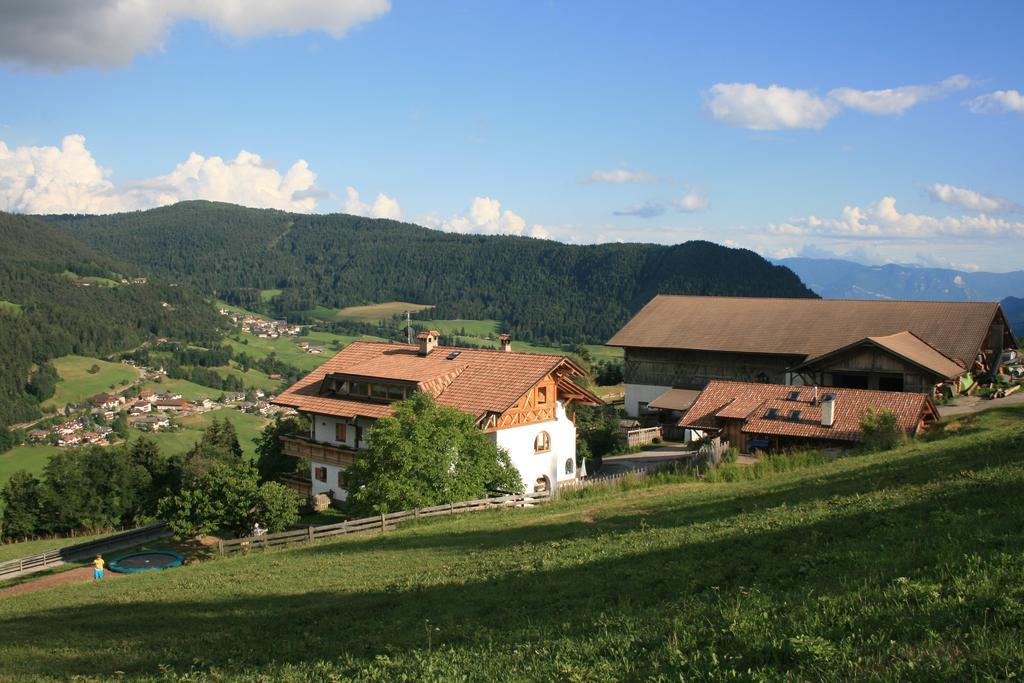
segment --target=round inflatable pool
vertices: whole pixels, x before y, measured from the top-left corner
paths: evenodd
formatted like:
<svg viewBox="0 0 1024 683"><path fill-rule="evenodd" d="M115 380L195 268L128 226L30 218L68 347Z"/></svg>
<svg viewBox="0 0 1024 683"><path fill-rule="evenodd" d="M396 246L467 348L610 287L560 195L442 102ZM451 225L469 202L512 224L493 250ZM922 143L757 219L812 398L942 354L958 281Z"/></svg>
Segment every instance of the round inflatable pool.
<svg viewBox="0 0 1024 683"><path fill-rule="evenodd" d="M184 561L184 556L178 553L170 551L143 551L122 556L112 562L108 565L111 570L120 573L135 573L154 570L160 570L180 566Z"/></svg>

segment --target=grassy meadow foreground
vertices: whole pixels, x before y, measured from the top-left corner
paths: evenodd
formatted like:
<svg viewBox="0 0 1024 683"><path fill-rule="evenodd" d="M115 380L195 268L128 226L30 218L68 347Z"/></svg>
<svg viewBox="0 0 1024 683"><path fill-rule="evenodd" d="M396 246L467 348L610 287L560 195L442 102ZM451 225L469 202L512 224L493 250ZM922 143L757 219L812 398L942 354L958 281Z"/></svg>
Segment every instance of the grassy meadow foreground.
<svg viewBox="0 0 1024 683"><path fill-rule="evenodd" d="M196 678L282 680L658 680L742 678L852 680L1008 678L1024 669L1024 505L1024 412L1004 408L947 424L940 436L881 454L848 456L821 464L805 459L780 459L752 467L726 466L724 483L691 482L667 475L614 490L592 488L539 508L475 514L412 525L387 534L216 560L115 582L69 586L0 600L0 662L11 679L112 675L119 670L136 679L190 673Z"/></svg>

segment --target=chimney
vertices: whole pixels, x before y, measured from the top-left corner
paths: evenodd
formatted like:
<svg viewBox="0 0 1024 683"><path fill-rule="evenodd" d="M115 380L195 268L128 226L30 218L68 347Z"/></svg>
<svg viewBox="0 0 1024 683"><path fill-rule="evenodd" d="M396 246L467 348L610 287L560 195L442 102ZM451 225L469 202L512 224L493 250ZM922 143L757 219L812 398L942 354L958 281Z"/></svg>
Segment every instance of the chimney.
<svg viewBox="0 0 1024 683"><path fill-rule="evenodd" d="M826 394L820 404L821 408L821 427L833 427L835 416L835 406L836 400L834 394Z"/></svg>
<svg viewBox="0 0 1024 683"><path fill-rule="evenodd" d="M499 335L499 339L501 350L507 352L511 352L511 346L512 338L511 334L506 333Z"/></svg>
<svg viewBox="0 0 1024 683"><path fill-rule="evenodd" d="M439 332L435 330L431 330L429 331L424 331L417 334L416 337L419 343L419 355L426 356L430 354L438 344Z"/></svg>

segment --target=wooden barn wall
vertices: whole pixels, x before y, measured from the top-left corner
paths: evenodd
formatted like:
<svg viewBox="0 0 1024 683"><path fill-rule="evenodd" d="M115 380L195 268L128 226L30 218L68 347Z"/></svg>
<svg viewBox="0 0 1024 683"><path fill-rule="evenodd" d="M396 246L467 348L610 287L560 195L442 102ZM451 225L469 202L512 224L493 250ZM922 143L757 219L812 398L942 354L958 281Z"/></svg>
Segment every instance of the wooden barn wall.
<svg viewBox="0 0 1024 683"><path fill-rule="evenodd" d="M711 379L736 381L786 383L786 368L796 363L797 359L764 354L739 354L725 352L627 348L625 352L624 381L628 383L695 389L702 389Z"/></svg>

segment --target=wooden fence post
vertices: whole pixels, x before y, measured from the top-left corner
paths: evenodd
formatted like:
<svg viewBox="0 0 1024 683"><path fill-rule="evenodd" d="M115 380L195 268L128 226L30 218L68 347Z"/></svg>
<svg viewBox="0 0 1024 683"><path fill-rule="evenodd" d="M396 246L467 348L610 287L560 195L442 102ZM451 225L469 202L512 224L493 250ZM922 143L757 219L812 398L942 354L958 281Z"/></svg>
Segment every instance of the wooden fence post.
<svg viewBox="0 0 1024 683"><path fill-rule="evenodd" d="M414 518L417 518L418 520L419 514L419 508L415 508L414 511Z"/></svg>
<svg viewBox="0 0 1024 683"><path fill-rule="evenodd" d="M314 541L314 528L316 528L312 525L308 525L308 542L311 543Z"/></svg>
<svg viewBox="0 0 1024 683"><path fill-rule="evenodd" d="M224 544L223 539L218 539L218 551L219 555L224 555Z"/></svg>
<svg viewBox="0 0 1024 683"><path fill-rule="evenodd" d="M381 513L380 515L381 525L381 533L385 533L385 513Z"/></svg>

